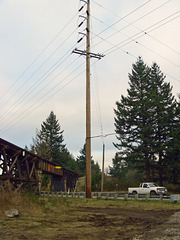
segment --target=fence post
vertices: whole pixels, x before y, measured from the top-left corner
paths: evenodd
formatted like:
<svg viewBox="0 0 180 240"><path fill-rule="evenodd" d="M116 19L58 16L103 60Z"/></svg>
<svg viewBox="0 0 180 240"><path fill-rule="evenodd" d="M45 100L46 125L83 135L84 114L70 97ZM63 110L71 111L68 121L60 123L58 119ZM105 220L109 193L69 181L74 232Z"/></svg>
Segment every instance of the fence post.
<svg viewBox="0 0 180 240"><path fill-rule="evenodd" d="M160 194L160 202L164 201L163 200L163 196L164 195Z"/></svg>
<svg viewBox="0 0 180 240"><path fill-rule="evenodd" d="M97 197L97 199L102 199L101 192L98 192Z"/></svg>
<svg viewBox="0 0 180 240"><path fill-rule="evenodd" d="M150 194L146 194L146 201L148 201L150 197Z"/></svg>
<svg viewBox="0 0 180 240"><path fill-rule="evenodd" d="M115 193L114 198L114 200L117 200L117 193Z"/></svg>
<svg viewBox="0 0 180 240"><path fill-rule="evenodd" d="M138 200L138 194L135 194L134 196L134 200Z"/></svg>
<svg viewBox="0 0 180 240"><path fill-rule="evenodd" d="M106 193L106 201L108 199L109 195L109 193Z"/></svg>
<svg viewBox="0 0 180 240"><path fill-rule="evenodd" d="M124 200L127 200L128 196L128 194L125 194L124 196Z"/></svg>

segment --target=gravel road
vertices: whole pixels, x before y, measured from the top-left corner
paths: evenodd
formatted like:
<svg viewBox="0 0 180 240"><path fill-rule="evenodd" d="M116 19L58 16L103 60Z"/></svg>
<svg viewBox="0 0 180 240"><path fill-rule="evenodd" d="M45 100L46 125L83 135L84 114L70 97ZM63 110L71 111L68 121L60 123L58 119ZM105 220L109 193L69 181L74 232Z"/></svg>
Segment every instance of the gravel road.
<svg viewBox="0 0 180 240"><path fill-rule="evenodd" d="M148 231L142 235L133 237L133 240L170 240L180 240L180 212L177 212L171 216L168 221L161 225L148 232Z"/></svg>

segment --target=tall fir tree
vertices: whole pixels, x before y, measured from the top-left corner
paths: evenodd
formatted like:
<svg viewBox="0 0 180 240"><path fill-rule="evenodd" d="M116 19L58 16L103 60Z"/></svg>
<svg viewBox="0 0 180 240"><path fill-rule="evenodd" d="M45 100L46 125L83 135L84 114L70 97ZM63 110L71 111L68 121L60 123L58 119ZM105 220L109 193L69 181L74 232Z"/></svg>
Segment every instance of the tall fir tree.
<svg viewBox="0 0 180 240"><path fill-rule="evenodd" d="M85 143L83 147L80 151L80 155L79 156L78 155L76 159L78 167L81 173L81 174L85 175L86 169L86 145Z"/></svg>
<svg viewBox="0 0 180 240"><path fill-rule="evenodd" d="M149 79L150 68L146 66L146 65L140 57L135 64L133 64L132 74L129 74L129 82L130 88L126 91L128 91L128 96L126 97L122 95L121 100L116 102L117 109L114 110L115 114L115 130L117 134L118 143L114 144L119 151L119 156L121 160L127 162L129 167L133 167L138 169L142 171L145 176L146 180L150 180L151 176L150 172L151 160L152 140L149 136L153 134L152 124L153 118L151 109L151 105L149 101L149 85L150 77Z"/></svg>
<svg viewBox="0 0 180 240"><path fill-rule="evenodd" d="M175 118L176 104L172 95L170 84L164 81L165 77L161 72L160 69L156 63L153 64L151 68L146 65L143 60L139 57L137 61L133 66L132 72L129 76L129 84L130 88L127 90L128 94L127 97L121 95L121 100L116 102L117 109L114 110L115 114L115 130L117 134L118 143L114 144L119 151L118 155L121 162L126 162L128 167L137 169L141 171L142 175L144 174L145 180L149 180L156 179L158 173L158 179L161 184L165 173L164 169L166 168L168 163L167 156L167 151L169 142L172 138L171 131L172 124ZM115 164L112 168L116 168Z"/></svg>
<svg viewBox="0 0 180 240"><path fill-rule="evenodd" d="M155 63L153 63L150 74L151 84L151 98L153 109L153 117L154 141L153 152L156 165L156 168L159 180L161 186L163 182L163 179L167 179L165 172L169 163L167 155L167 152L170 147L170 142L173 138L172 132L175 119L176 115L176 111L177 105L173 95L172 94L172 88L169 83L165 82L165 76L160 70L159 66Z"/></svg>
<svg viewBox="0 0 180 240"><path fill-rule="evenodd" d="M169 142L169 145L167 149L167 158L168 162L166 170L166 174L168 177L168 181L171 183L176 184L180 183L180 142L180 103L177 103L176 110L175 116L176 114L176 116L172 125L171 130L171 136L172 136Z"/></svg>
<svg viewBox="0 0 180 240"><path fill-rule="evenodd" d="M62 157L65 151L66 151L65 147L63 135L63 131L61 131L61 128L59 123L57 119L56 120L56 115L55 115L52 110L50 114L47 118L41 125L41 129L36 131L36 135L33 139L33 145L31 145L31 150L37 154L53 162L58 164L63 163L63 161Z"/></svg>
<svg viewBox="0 0 180 240"><path fill-rule="evenodd" d="M91 175L92 185L92 190L100 190L101 176L100 166L99 166L98 162L95 163L91 156L91 169L92 177ZM76 159L77 164L80 171L80 174L85 175L86 173L86 145L85 143L83 147L80 151L80 154Z"/></svg>

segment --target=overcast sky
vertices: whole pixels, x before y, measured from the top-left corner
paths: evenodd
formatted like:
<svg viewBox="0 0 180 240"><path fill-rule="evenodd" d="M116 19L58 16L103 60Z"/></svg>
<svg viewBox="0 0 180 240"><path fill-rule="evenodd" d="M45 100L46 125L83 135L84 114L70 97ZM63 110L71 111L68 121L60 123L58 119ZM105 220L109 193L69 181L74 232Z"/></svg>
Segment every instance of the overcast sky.
<svg viewBox="0 0 180 240"><path fill-rule="evenodd" d="M40 129L41 123L46 120L51 111L55 113L64 132L64 141L69 151L76 157L85 142L85 58L76 54L71 54L74 48L85 50L85 37L80 43L76 43L84 35L86 27L85 15L86 7L78 13L79 8L84 5L83 1L77 0L33 0L29 1L19 0L0 0L0 84L1 88L0 103L0 137L21 147L28 146L32 143L32 137L35 137L36 129ZM128 75L131 71L133 64L140 55L149 66L155 61L166 76L166 81L173 85L173 93L176 97L180 90L180 0L173 0L91 0L91 52L105 55L101 60L91 59L91 97L92 119L92 136L104 135L114 133L114 114L115 102L120 99L121 94L126 95L128 86ZM116 151L112 143L116 141L115 135L109 135L104 138L92 138L92 158L101 165L102 157L102 143L105 142L105 166L112 165L112 160ZM77 26L83 21L81 28Z"/></svg>

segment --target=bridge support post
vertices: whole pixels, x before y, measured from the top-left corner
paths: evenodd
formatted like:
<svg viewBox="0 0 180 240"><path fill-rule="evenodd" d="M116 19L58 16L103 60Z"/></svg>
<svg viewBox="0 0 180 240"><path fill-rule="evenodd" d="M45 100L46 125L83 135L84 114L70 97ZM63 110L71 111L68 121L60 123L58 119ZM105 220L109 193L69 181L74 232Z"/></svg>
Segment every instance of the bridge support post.
<svg viewBox="0 0 180 240"><path fill-rule="evenodd" d="M41 190L42 180L42 171L43 170L40 169L36 170L36 176L38 188L38 194L41 194Z"/></svg>

